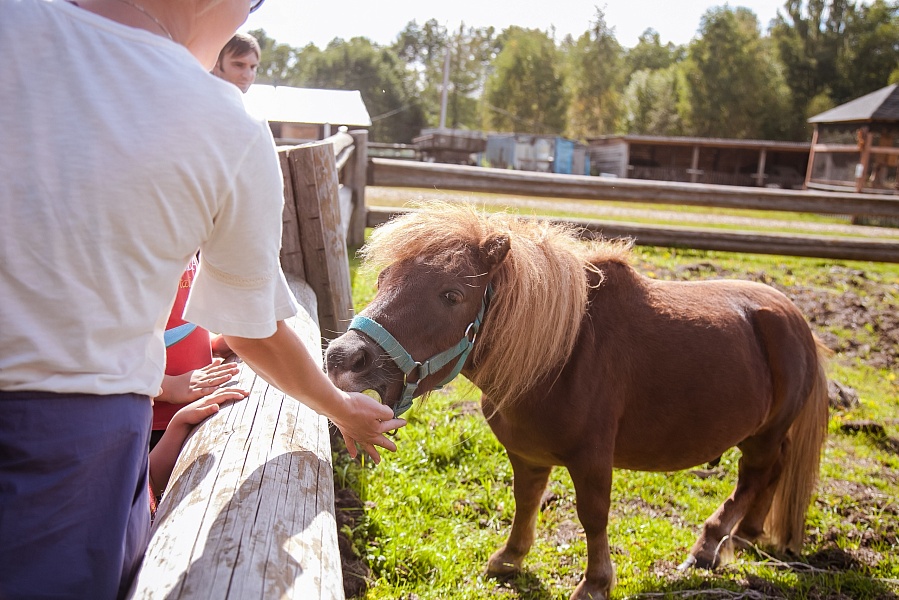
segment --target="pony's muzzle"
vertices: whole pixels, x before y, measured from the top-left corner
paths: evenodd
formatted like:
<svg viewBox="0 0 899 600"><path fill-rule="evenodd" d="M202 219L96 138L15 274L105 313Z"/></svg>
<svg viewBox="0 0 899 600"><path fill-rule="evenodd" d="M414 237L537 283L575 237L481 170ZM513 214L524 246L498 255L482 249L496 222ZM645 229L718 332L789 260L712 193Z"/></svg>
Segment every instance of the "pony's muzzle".
<svg viewBox="0 0 899 600"><path fill-rule="evenodd" d="M325 354L326 371L335 379L348 375L357 380L369 374L376 364L380 349L376 349L361 335L344 335L330 343Z"/></svg>

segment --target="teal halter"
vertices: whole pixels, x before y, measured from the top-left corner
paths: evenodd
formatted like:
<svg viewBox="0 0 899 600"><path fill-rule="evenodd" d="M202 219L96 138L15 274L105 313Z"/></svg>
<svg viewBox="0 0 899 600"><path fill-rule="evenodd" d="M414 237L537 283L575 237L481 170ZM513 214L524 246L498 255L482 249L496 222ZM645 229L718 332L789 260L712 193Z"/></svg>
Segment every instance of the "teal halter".
<svg viewBox="0 0 899 600"><path fill-rule="evenodd" d="M423 362L416 362L391 333L374 320L357 314L351 321L348 328L363 332L374 340L391 358L404 375L404 389L399 403L393 407L394 417L398 417L411 407L418 387L421 381L431 374L438 371L455 359L456 364L448 376L434 388L439 389L454 379L461 371L473 347L492 294L492 286L488 284L478 313L473 322L469 324L461 340L452 347L431 357ZM417 369L417 376L414 381L410 378Z"/></svg>

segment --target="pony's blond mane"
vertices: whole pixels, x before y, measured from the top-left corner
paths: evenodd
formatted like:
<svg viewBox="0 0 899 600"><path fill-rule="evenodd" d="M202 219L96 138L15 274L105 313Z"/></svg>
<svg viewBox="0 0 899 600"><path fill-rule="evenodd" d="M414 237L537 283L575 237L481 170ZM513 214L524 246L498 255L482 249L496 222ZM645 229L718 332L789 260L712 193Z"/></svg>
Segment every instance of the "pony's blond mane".
<svg viewBox="0 0 899 600"><path fill-rule="evenodd" d="M510 240L510 250L494 278L495 293L474 351L475 381L488 398L495 411L500 411L566 361L572 352L588 303L589 272L596 273L600 282L603 274L595 263L608 260L627 263L630 253L630 242L582 241L574 228L539 220L526 219L506 213L487 213L464 203L430 202L416 205L416 210L396 218L376 229L361 252L366 268L379 269L399 261L415 259L446 269L456 269L470 260L470 249L479 247L490 234L506 234Z"/></svg>

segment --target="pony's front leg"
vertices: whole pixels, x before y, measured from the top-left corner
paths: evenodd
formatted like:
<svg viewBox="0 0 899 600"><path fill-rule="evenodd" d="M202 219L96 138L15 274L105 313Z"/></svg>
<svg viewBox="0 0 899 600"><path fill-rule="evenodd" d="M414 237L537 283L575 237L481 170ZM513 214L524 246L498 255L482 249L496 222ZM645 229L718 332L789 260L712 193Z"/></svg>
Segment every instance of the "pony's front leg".
<svg viewBox="0 0 899 600"><path fill-rule="evenodd" d="M576 492L577 514L585 531L587 546L587 566L584 577L571 596L571 600L607 600L615 581L615 576L611 559L607 531L612 479L612 466L595 460L593 464L567 464Z"/></svg>
<svg viewBox="0 0 899 600"><path fill-rule="evenodd" d="M511 452L507 451L513 470L513 488L516 505L511 532L505 545L494 553L487 562L487 575L495 577L508 577L520 571L523 558L528 552L534 540L536 521L542 497L552 468L533 465Z"/></svg>

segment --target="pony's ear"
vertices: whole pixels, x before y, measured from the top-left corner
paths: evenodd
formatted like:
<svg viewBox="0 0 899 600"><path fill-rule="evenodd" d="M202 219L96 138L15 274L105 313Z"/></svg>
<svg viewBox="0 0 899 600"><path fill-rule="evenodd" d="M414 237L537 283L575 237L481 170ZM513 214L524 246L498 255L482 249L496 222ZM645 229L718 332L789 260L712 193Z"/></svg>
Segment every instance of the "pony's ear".
<svg viewBox="0 0 899 600"><path fill-rule="evenodd" d="M479 251L480 257L489 272L493 272L505 259L510 249L510 239L508 235L496 233L486 238L480 246Z"/></svg>

